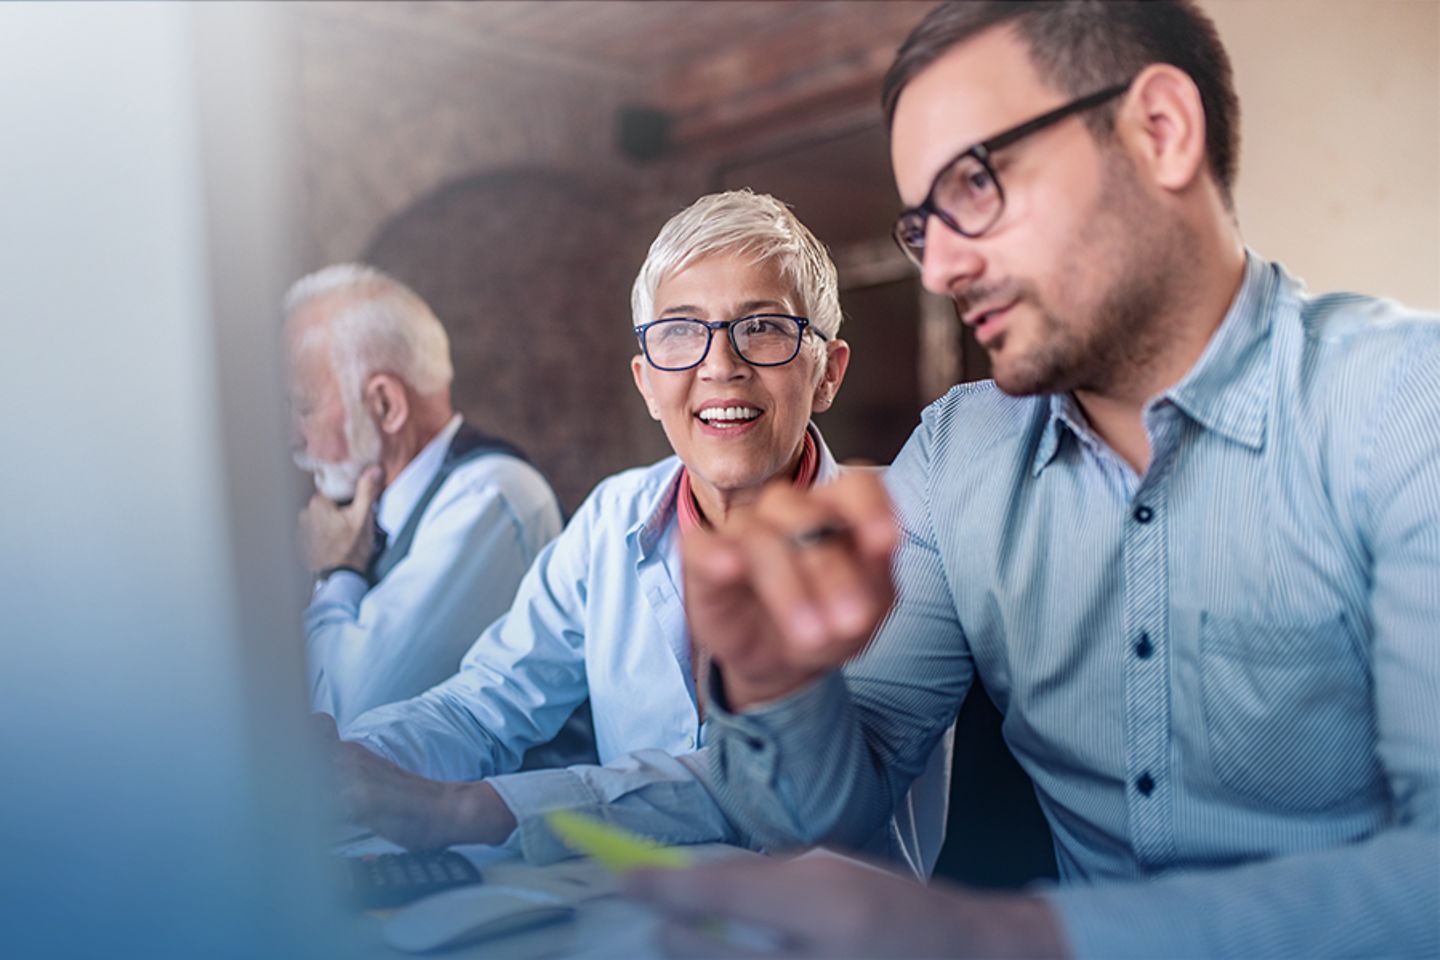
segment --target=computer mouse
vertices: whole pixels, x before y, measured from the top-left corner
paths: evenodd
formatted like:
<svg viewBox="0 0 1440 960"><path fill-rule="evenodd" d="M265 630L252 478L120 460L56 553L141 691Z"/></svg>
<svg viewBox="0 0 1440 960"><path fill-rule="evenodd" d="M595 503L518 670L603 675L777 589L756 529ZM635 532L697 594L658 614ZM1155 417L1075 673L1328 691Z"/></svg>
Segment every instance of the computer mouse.
<svg viewBox="0 0 1440 960"><path fill-rule="evenodd" d="M552 894L513 886L482 884L451 889L422 899L398 911L385 922L384 941L391 946L407 952L422 952L490 938L573 917L575 910L568 902Z"/></svg>

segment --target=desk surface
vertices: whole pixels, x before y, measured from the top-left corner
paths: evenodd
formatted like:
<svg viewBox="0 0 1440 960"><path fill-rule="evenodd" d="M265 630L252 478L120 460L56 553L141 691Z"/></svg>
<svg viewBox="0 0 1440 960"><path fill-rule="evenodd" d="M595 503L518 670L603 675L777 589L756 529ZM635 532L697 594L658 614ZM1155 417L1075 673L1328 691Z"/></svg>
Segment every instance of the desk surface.
<svg viewBox="0 0 1440 960"><path fill-rule="evenodd" d="M616 897L616 877L588 858L578 858L544 866L531 866L493 847L458 847L479 869L485 882L542 890L571 901L577 908L575 919L422 956L436 956L458 960L538 960L542 958L573 958L577 960L596 960L621 956L641 960L660 957L657 936L661 920L659 914L645 906ZM357 917L363 956L389 960L410 955L386 946L382 936L386 914L370 913ZM697 861L736 856L757 856L743 849L717 844L691 847ZM367 841L344 848L345 855L386 852L398 849L381 841Z"/></svg>

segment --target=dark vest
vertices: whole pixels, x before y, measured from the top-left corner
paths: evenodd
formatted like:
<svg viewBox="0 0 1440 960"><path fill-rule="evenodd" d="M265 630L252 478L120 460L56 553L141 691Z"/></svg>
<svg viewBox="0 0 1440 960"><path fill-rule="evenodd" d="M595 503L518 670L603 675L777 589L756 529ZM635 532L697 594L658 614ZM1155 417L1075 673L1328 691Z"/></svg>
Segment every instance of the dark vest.
<svg viewBox="0 0 1440 960"><path fill-rule="evenodd" d="M372 587L385 577L409 552L422 516L430 503L453 471L461 465L483 456L494 454L508 455L529 463L520 450L506 441L486 434L463 422L452 439L440 468L415 505L402 528L372 560L366 577Z"/></svg>

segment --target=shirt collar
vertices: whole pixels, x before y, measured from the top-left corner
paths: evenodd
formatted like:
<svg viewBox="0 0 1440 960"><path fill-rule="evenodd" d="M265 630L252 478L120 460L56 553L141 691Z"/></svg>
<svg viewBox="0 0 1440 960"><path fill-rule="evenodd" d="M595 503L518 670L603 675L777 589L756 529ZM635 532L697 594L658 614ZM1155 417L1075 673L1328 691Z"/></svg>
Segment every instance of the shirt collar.
<svg viewBox="0 0 1440 960"><path fill-rule="evenodd" d="M1165 396L1193 419L1214 432L1255 450L1263 446L1272 376L1270 342L1272 315L1282 287L1280 271L1247 250L1244 278L1228 312L1197 363Z"/></svg>
<svg viewBox="0 0 1440 960"><path fill-rule="evenodd" d="M450 444L462 422L462 416L457 413L421 450L383 491L377 503L376 521L389 537L393 538L403 526L419 500L443 464Z"/></svg>
<svg viewBox="0 0 1440 960"><path fill-rule="evenodd" d="M1032 466L1032 476L1037 476L1054 458L1058 452L1063 433L1066 429L1080 442L1093 449L1097 449L1102 442L1089 425L1078 403L1071 393L1047 395L1048 417L1043 429Z"/></svg>
<svg viewBox="0 0 1440 960"><path fill-rule="evenodd" d="M683 465L677 459L672 473L651 502L642 513L642 519L628 531L627 537L638 541L642 557L647 556L655 549L677 509L677 501ZM818 469L814 483L820 485L833 481L839 474L840 468L816 426L811 421L806 428L814 441L819 455Z"/></svg>
<svg viewBox="0 0 1440 960"><path fill-rule="evenodd" d="M1253 449L1262 448L1272 376L1269 345L1274 304L1281 287L1280 271L1247 249L1243 280L1230 306L1198 361L1176 385L1161 395L1201 425L1229 439ZM1049 395L1049 416L1038 443L1031 474L1036 476L1056 457L1064 428L1088 445L1099 443L1072 394Z"/></svg>

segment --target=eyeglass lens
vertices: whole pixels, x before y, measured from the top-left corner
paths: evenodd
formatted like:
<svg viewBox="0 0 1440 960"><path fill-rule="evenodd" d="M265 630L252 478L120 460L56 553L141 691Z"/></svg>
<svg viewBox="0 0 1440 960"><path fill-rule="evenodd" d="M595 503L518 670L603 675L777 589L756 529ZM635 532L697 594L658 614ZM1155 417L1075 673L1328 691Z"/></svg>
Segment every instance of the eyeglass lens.
<svg viewBox="0 0 1440 960"><path fill-rule="evenodd" d="M951 227L964 235L975 236L985 231L999 218L1003 205L1003 198L996 178L989 166L972 153L966 153L957 158L936 178L928 204ZM924 209L911 211L896 224L895 234L905 252L919 265L923 260L928 214Z"/></svg>
<svg viewBox="0 0 1440 960"><path fill-rule="evenodd" d="M774 316L740 318L729 325L733 342L742 359L757 365L772 365L788 362L798 351L803 327L791 318ZM704 322L690 319L662 320L648 327L645 333L647 353L652 363L663 368L680 369L699 364L706 354L713 331Z"/></svg>

